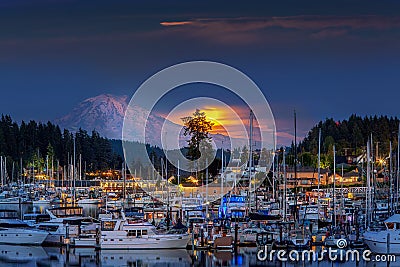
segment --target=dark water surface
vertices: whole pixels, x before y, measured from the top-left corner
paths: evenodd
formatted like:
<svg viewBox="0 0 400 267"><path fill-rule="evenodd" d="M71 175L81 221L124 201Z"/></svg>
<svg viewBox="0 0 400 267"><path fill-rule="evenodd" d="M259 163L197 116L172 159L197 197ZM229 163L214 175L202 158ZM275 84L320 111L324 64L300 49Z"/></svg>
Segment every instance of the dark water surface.
<svg viewBox="0 0 400 267"><path fill-rule="evenodd" d="M148 267L155 266L179 267L200 266L306 266L372 266L400 266L400 263L393 262L388 265L387 263L367 262L362 261L358 263L354 262L331 262L327 261L315 262L278 262L280 261L266 262L258 261L256 254L257 248L244 248L239 250L237 254L230 252L224 251L212 253L207 251L173 250L137 250L133 251L121 250L110 250L96 251L93 249L86 249L82 248L70 249L68 253L66 248L20 246L0 245L0 266L21 267L29 267L52 266L58 267L75 266L83 266L90 267L95 266L110 267L125 266L129 267L144 266Z"/></svg>
<svg viewBox="0 0 400 267"><path fill-rule="evenodd" d="M308 261L302 262L283 262L276 260L270 262L257 260L257 248L240 248L237 253L226 251L213 252L207 251L177 250L107 250L97 251L92 248L72 248L68 250L64 247L19 246L5 245L0 245L0 267L28 267L53 266L57 267L78 266L85 266L90 267L94 266L111 267L128 266L126 267L146 266L144 267L159 266L183 267L190 266L301 266L357 266L362 267L366 266L370 267L387 266L400 266L400 258L396 257L396 262L389 263L372 261L366 262L362 260L359 262L333 262L328 260L312 262ZM53 206L34 206L31 204L23 204L22 209L23 213L44 213L46 208ZM99 209L97 205L82 205L85 216L97 217ZM13 209L18 210L18 205L8 205L0 204L0 209Z"/></svg>

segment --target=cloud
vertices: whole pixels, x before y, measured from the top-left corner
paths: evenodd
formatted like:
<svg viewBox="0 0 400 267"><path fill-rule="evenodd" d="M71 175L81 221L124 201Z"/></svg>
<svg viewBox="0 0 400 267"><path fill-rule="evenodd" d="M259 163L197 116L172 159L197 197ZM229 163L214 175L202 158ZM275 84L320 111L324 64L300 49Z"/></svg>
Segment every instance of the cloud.
<svg viewBox="0 0 400 267"><path fill-rule="evenodd" d="M163 26L176 26L189 25L193 23L194 22L188 21L173 21L171 22L161 22L160 24Z"/></svg>
<svg viewBox="0 0 400 267"><path fill-rule="evenodd" d="M184 21L168 22L159 23L172 33L183 34L190 37L195 37L218 43L236 43L240 44L258 41L276 41L283 38L286 39L291 36L296 35L304 36L302 38L334 38L346 36L351 36L354 32L365 31L372 34L381 31L393 29L400 29L400 17L395 16L389 17L371 15L349 16L306 16L303 15L299 16L270 17L258 18L247 17L231 18L202 18ZM171 27L179 25L183 27Z"/></svg>

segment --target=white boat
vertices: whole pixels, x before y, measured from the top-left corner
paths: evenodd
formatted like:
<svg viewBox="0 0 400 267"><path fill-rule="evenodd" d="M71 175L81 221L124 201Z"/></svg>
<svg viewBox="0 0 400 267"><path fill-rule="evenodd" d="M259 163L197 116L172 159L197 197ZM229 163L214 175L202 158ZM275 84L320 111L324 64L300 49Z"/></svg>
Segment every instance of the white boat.
<svg viewBox="0 0 400 267"><path fill-rule="evenodd" d="M3 244L29 245L41 245L44 241L48 235L48 232L30 228L27 224L20 220L16 219L0 219L0 243Z"/></svg>
<svg viewBox="0 0 400 267"><path fill-rule="evenodd" d="M40 230L47 231L48 235L45 240L46 245L47 244L63 244L67 234L67 227L62 218L56 218L58 219L53 219L47 222L41 222L36 225L36 227ZM71 237L77 236L78 234L78 226L76 225L68 225L68 232Z"/></svg>
<svg viewBox="0 0 400 267"><path fill-rule="evenodd" d="M99 199L93 199L88 198L84 199L80 199L78 202L78 204L98 204L102 201Z"/></svg>
<svg viewBox="0 0 400 267"><path fill-rule="evenodd" d="M74 247L95 247L97 243L97 241L96 234L82 234L77 237L73 238L73 243Z"/></svg>
<svg viewBox="0 0 400 267"><path fill-rule="evenodd" d="M400 255L400 238L398 238L400 234L400 214L395 214L384 221L387 230L375 231L366 231L363 236L365 242L371 251L375 253L383 254L388 253L393 254Z"/></svg>
<svg viewBox="0 0 400 267"><path fill-rule="evenodd" d="M84 227L88 227L96 224L93 218L81 216L81 208L73 207L61 207L48 210L46 210L49 215L51 219L48 221L40 222L35 225L38 229L47 231L49 234L46 239L44 243L51 244L65 244L67 236L71 239L78 237L81 231ZM57 214L58 216L54 215Z"/></svg>
<svg viewBox="0 0 400 267"><path fill-rule="evenodd" d="M185 249L190 237L187 233L183 234L158 234L155 227L151 224L147 222L140 222L126 219L122 212L122 218L114 219L104 219L101 223L101 234L100 245L101 249L174 249Z"/></svg>
<svg viewBox="0 0 400 267"><path fill-rule="evenodd" d="M39 199L32 201L32 203L34 206L41 205L50 205L51 201L50 199L40 198L42 199Z"/></svg>

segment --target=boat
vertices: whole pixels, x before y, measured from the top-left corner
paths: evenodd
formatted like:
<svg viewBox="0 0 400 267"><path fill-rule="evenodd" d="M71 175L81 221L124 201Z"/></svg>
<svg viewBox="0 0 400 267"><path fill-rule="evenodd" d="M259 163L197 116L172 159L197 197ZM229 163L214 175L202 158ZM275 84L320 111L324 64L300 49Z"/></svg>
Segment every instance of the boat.
<svg viewBox="0 0 400 267"><path fill-rule="evenodd" d="M87 198L83 199L78 200L78 202L77 203L82 205L83 204L97 204L101 203L101 200L100 199Z"/></svg>
<svg viewBox="0 0 400 267"><path fill-rule="evenodd" d="M295 229L290 232L287 238L288 247L299 249L306 249L310 248L311 244L311 235L304 230L300 229Z"/></svg>
<svg viewBox="0 0 400 267"><path fill-rule="evenodd" d="M276 221L281 219L281 216L279 215L271 214L267 214L267 213L263 211L259 211L257 212L250 212L249 215L250 220L255 221Z"/></svg>
<svg viewBox="0 0 400 267"><path fill-rule="evenodd" d="M400 240L398 237L400 234L400 214L395 214L390 217L384 221L386 228L385 230L377 231L370 231L372 230L366 231L363 235L364 241L371 251L375 253L384 254L388 253L398 255L400 255Z"/></svg>
<svg viewBox="0 0 400 267"><path fill-rule="evenodd" d="M126 218L123 212L121 212L121 216L117 218L106 218L101 221L101 231L100 248L105 249L182 249L186 248L190 236L186 233L182 234L168 233L157 233L155 226L148 222Z"/></svg>
<svg viewBox="0 0 400 267"><path fill-rule="evenodd" d="M99 224L95 223L92 223L88 225L81 226L80 231L80 233L76 236L72 238L71 243L74 247L87 247L85 248L92 247L97 247L98 244L100 239L100 231Z"/></svg>
<svg viewBox="0 0 400 267"><path fill-rule="evenodd" d="M264 232L265 232L265 230L260 228L246 228L241 232L239 237L240 243L241 244L249 244L256 245L257 239L257 234Z"/></svg>
<svg viewBox="0 0 400 267"><path fill-rule="evenodd" d="M41 198L33 201L32 200L32 204L35 206L40 205L50 205L51 201L50 199Z"/></svg>
<svg viewBox="0 0 400 267"><path fill-rule="evenodd" d="M31 227L27 224L21 220L13 216L6 217L2 216L4 217L0 219L0 244L30 245L41 245L44 241L48 235L48 232L35 229ZM3 214L7 213L8 215L15 213L16 215L16 211L2 210L0 212Z"/></svg>
<svg viewBox="0 0 400 267"><path fill-rule="evenodd" d="M299 217L300 221L311 221L309 220L315 221L319 221L317 220L321 217L318 211L319 207L318 205L301 205L299 211Z"/></svg>
<svg viewBox="0 0 400 267"><path fill-rule="evenodd" d="M224 234L217 234L213 236L213 242L212 247L217 250L231 250L233 247L233 242L234 240L232 235L223 233Z"/></svg>
<svg viewBox="0 0 400 267"><path fill-rule="evenodd" d="M44 242L47 244L63 244L70 241L67 238L73 239L79 236L84 231L85 227L92 227L99 223L91 217L83 217L81 211L83 210L79 207L60 207L46 210L51 219L49 221L45 221L35 224L36 228L47 231L49 234Z"/></svg>
<svg viewBox="0 0 400 267"><path fill-rule="evenodd" d="M89 234L84 233L86 234L81 234L78 236L72 239L72 245L75 247L87 247L85 248L92 247L96 247L97 243L97 234L93 233L87 233Z"/></svg>

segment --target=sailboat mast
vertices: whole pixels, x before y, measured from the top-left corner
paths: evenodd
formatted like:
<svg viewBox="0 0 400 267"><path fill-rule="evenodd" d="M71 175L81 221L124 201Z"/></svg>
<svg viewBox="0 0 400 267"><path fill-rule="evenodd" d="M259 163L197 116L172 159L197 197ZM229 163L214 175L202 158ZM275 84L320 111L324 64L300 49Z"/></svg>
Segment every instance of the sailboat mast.
<svg viewBox="0 0 400 267"><path fill-rule="evenodd" d="M295 207L294 208L295 212L294 217L296 221L297 219L297 192L298 188L297 173L297 123L296 114L296 110L294 110L294 169L295 187L295 192L294 203Z"/></svg>
<svg viewBox="0 0 400 267"><path fill-rule="evenodd" d="M73 202L75 205L76 197L76 186L75 182L76 178L76 146L76 136L77 135L73 136L73 166L72 171L73 177Z"/></svg>
<svg viewBox="0 0 400 267"><path fill-rule="evenodd" d="M318 209L318 218L319 220L320 212L320 182L321 172L320 168L321 164L320 163L321 145L321 128L319 128L318 145L318 201L317 205Z"/></svg>
<svg viewBox="0 0 400 267"><path fill-rule="evenodd" d="M335 229L336 227L336 206L335 199L336 181L336 156L335 145L333 145L333 199L332 197L333 202L333 206L334 224Z"/></svg>
<svg viewBox="0 0 400 267"><path fill-rule="evenodd" d="M250 110L250 120L249 124L250 128L249 149L249 176L250 186L249 184L250 190L249 189L250 195L250 201L249 199L250 206L250 210L251 208L251 193L253 189L252 186L252 177L253 159L253 115L254 115L252 110ZM255 185L254 183L254 194L256 194Z"/></svg>
<svg viewBox="0 0 400 267"><path fill-rule="evenodd" d="M368 227L370 218L370 211L371 191L370 193L371 187L371 178L370 153L370 142L368 139L367 148L367 182L366 201L366 209L365 228L367 228Z"/></svg>
<svg viewBox="0 0 400 267"><path fill-rule="evenodd" d="M125 203L126 195L126 164L125 160L122 164L122 168L123 182L123 203Z"/></svg>
<svg viewBox="0 0 400 267"><path fill-rule="evenodd" d="M208 158L206 158L206 216L208 219L208 181L209 177L208 166Z"/></svg>
<svg viewBox="0 0 400 267"><path fill-rule="evenodd" d="M389 215L392 215L393 207L393 184L392 167L392 141L390 141L390 145L389 164L389 178L390 182L389 183L390 187L389 192Z"/></svg>
<svg viewBox="0 0 400 267"><path fill-rule="evenodd" d="M286 216L287 212L286 207L287 209L287 202L286 204L287 199L287 195L286 197L287 191L287 179L286 166L285 157L286 159L285 152L285 147L283 150L283 160L284 178L284 186L283 203L283 208L284 214L283 219L285 223L286 221Z"/></svg>

